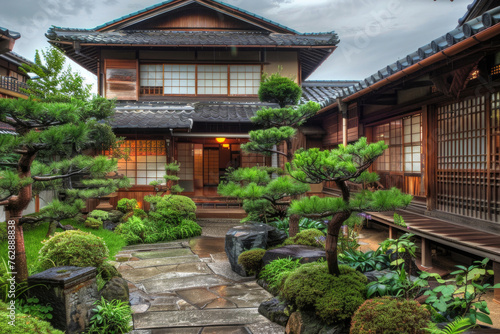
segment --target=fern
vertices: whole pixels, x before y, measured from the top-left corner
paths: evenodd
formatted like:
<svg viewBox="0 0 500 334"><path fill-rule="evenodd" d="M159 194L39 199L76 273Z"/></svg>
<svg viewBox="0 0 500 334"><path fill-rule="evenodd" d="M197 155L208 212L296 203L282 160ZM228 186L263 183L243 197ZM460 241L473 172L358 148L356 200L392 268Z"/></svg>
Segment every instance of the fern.
<svg viewBox="0 0 500 334"><path fill-rule="evenodd" d="M435 323L430 323L428 328L423 329L432 334L457 334L462 333L474 327L469 318L457 317L454 321L446 325L446 327L440 330Z"/></svg>

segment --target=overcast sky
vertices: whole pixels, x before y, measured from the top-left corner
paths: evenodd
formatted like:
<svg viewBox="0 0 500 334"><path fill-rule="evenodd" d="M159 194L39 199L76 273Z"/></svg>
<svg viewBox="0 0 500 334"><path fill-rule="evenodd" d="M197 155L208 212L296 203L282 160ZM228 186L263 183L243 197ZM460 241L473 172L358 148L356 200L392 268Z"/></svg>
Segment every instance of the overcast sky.
<svg viewBox="0 0 500 334"><path fill-rule="evenodd" d="M458 19L465 14L467 6L472 0L388 0L226 0L225 2L262 16L301 32L317 32L336 31L340 38L340 44L332 56L307 79L311 80L334 80L363 79L428 43L456 27ZM75 28L91 28L149 6L157 4L162 0L11 0L2 2L0 14L0 26L19 32L23 35L16 43L14 51L29 59L33 59L35 50L48 47L45 33L51 25ZM79 70L91 83L95 83L95 78L92 74L72 63L72 67Z"/></svg>

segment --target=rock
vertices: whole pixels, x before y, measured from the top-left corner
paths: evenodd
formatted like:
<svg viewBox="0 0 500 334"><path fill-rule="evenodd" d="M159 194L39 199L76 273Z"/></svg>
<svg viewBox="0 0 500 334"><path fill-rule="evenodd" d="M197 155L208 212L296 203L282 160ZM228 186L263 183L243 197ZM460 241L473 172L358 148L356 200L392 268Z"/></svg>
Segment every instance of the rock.
<svg viewBox="0 0 500 334"><path fill-rule="evenodd" d="M290 315L290 317L286 327L285 333L288 334L349 334L349 328L344 324L339 324L327 325L322 322L311 314L304 312L295 312Z"/></svg>
<svg viewBox="0 0 500 334"><path fill-rule="evenodd" d="M376 281L385 275L394 271L390 270L391 269L383 269L385 270L378 271L376 270L363 273L367 278L368 279L368 283L375 281Z"/></svg>
<svg viewBox="0 0 500 334"><path fill-rule="evenodd" d="M232 270L242 276L247 277L248 275L241 265L238 264L238 257L243 252L255 248L264 248L271 247L268 245L276 245L282 242L286 238L286 234L278 231L273 227L263 224L254 223L241 226L232 227L226 234L225 241L225 251L231 266Z"/></svg>
<svg viewBox="0 0 500 334"><path fill-rule="evenodd" d="M103 228L107 230L114 231L116 228L120 223L115 223L109 220L105 220L103 223Z"/></svg>
<svg viewBox="0 0 500 334"><path fill-rule="evenodd" d="M105 299L109 301L116 300L120 300L124 302L129 303L129 290L127 281L125 279L118 277L114 277L106 283L100 292L100 295Z"/></svg>
<svg viewBox="0 0 500 334"><path fill-rule="evenodd" d="M122 277L121 273L119 272L118 271L111 263L105 262L99 269L99 273L100 273L102 278L106 281L108 281L110 280L114 277Z"/></svg>
<svg viewBox="0 0 500 334"><path fill-rule="evenodd" d="M319 248L315 247L300 245L288 245L282 247L273 249L266 252L264 256L262 261L264 266L268 264L272 261L277 259L290 257L293 259L301 259L299 263L307 263L316 261L321 258L325 258L325 251Z"/></svg>
<svg viewBox="0 0 500 334"><path fill-rule="evenodd" d="M123 217L124 213L123 213L120 211L116 210L112 210L108 212L108 218L107 220L114 223L119 223L121 218Z"/></svg>
<svg viewBox="0 0 500 334"><path fill-rule="evenodd" d="M287 324L289 317L285 312L287 306L286 302L283 302L276 298L271 299L271 300L261 303L258 309L258 312L270 320L280 325L285 326Z"/></svg>

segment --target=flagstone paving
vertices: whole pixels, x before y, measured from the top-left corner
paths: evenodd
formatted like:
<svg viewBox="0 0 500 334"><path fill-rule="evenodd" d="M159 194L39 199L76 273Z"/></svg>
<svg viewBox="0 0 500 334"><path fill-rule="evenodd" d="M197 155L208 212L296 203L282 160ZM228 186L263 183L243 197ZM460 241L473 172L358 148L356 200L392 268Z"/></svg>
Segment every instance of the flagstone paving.
<svg viewBox="0 0 500 334"><path fill-rule="evenodd" d="M203 236L189 241L127 246L116 256L118 269L129 283L131 304L133 312L134 328L131 334L273 334L284 333L284 327L274 324L257 312L260 303L273 297L256 283L254 278L242 277L232 271L224 251L224 238L212 236L208 237Z"/></svg>

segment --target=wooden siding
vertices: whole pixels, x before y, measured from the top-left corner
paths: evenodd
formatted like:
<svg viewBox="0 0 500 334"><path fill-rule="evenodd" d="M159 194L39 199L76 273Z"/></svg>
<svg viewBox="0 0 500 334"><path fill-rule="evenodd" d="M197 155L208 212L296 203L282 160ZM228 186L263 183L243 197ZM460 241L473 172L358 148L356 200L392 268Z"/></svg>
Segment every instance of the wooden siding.
<svg viewBox="0 0 500 334"><path fill-rule="evenodd" d="M342 142L342 121L338 112L333 114L329 115L325 118L324 123L324 128L327 134L324 137L323 141L323 145L326 147L332 146Z"/></svg>
<svg viewBox="0 0 500 334"><path fill-rule="evenodd" d="M115 98L118 100L138 100L138 60L113 59L105 59L105 94L106 98L111 99Z"/></svg>
<svg viewBox="0 0 500 334"><path fill-rule="evenodd" d="M266 157L260 154L254 153L248 153L244 151L241 151L241 167L246 168L244 167L265 166L266 164Z"/></svg>
<svg viewBox="0 0 500 334"><path fill-rule="evenodd" d="M188 7L161 15L156 18L139 23L129 27L126 29L135 30L254 30L259 29L254 25L252 25L245 22L213 10L207 9L206 7L188 6Z"/></svg>

